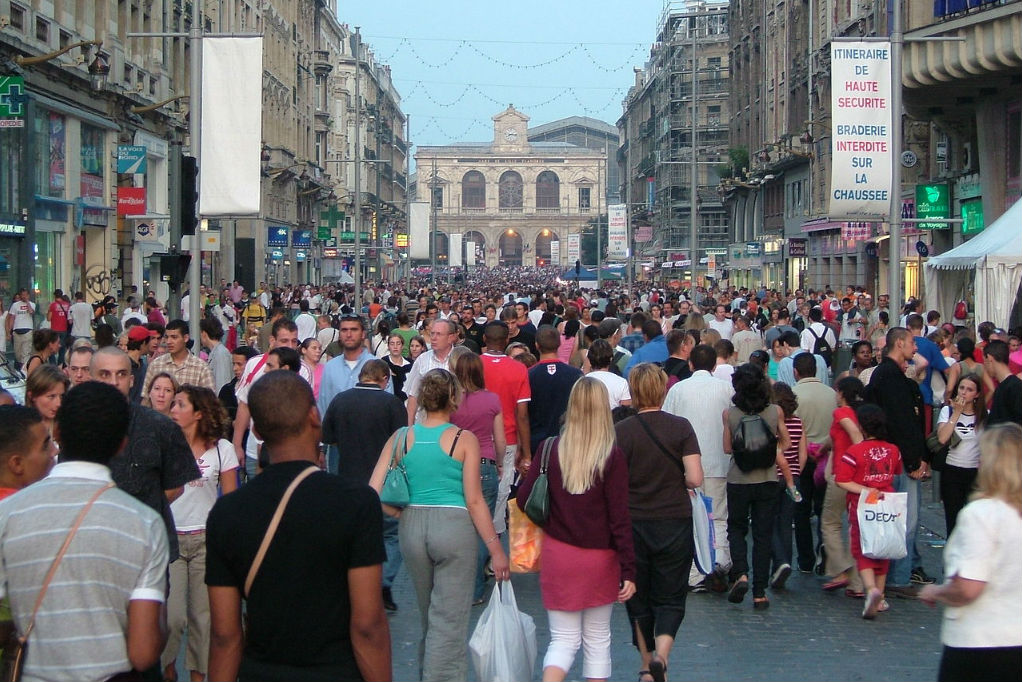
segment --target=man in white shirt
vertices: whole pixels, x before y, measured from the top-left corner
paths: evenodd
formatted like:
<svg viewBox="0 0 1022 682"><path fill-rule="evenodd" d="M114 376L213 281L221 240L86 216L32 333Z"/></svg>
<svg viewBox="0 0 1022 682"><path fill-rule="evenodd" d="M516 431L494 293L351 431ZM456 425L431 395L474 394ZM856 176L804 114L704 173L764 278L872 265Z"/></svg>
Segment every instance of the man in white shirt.
<svg viewBox="0 0 1022 682"><path fill-rule="evenodd" d="M739 315L734 318L734 327L735 331L731 340L737 355L737 363L740 365L748 362L752 352L764 348L763 340L759 334L752 330L752 322L746 315Z"/></svg>
<svg viewBox="0 0 1022 682"><path fill-rule="evenodd" d="M412 367L406 379L404 389L408 396L406 405L408 414L409 425L415 425L418 406L416 395L422 378L428 371L438 368L449 369L450 353L458 337L456 323L439 317L430 327L430 349L418 357Z"/></svg>
<svg viewBox="0 0 1022 682"><path fill-rule="evenodd" d="M298 330L298 339L299 343L303 342L307 339L316 335L316 328L317 326L316 319L310 312L310 305L308 299L302 299L299 303L300 314L294 320Z"/></svg>
<svg viewBox="0 0 1022 682"><path fill-rule="evenodd" d="M840 303L841 309L836 318L840 325L840 340L844 343L849 346L859 340L865 323L865 318L856 306L854 306L851 298L843 298Z"/></svg>
<svg viewBox="0 0 1022 682"><path fill-rule="evenodd" d="M730 383L713 377L711 373L715 369L717 355L713 347L706 344L699 344L690 352L689 361L694 371L691 376L673 385L668 392L663 407L664 411L688 419L698 439L704 473L703 486L705 494L712 498L713 504L717 573L725 574L731 563L730 549L727 539L727 475L731 462L731 456L723 451L723 434L722 413L731 406L734 389ZM696 585L702 579L693 565L693 571L690 575L690 585Z"/></svg>
<svg viewBox="0 0 1022 682"><path fill-rule="evenodd" d="M800 334L800 347L807 352L814 353L818 338L827 342L832 350L836 349L836 340L833 330L823 322L823 313L821 307L813 307L809 312L809 323L805 330Z"/></svg>
<svg viewBox="0 0 1022 682"><path fill-rule="evenodd" d="M20 366L24 366L32 352L32 332L34 328L34 315L36 308L35 304L29 300L29 291L23 287L17 294L8 312L8 316L5 322L6 333L12 337L15 359Z"/></svg>
<svg viewBox="0 0 1022 682"><path fill-rule="evenodd" d="M716 330L720 335L722 339L730 340L733 334L734 326L732 320L727 317L727 310L726 306L722 304L718 304L714 310L713 318L708 321L708 326L712 329Z"/></svg>
<svg viewBox="0 0 1022 682"><path fill-rule="evenodd" d="M128 307L124 312L121 319L121 324L123 328L127 329L129 320L134 320L139 324L146 324L148 320L145 314L141 310L139 301L135 296L128 299Z"/></svg>

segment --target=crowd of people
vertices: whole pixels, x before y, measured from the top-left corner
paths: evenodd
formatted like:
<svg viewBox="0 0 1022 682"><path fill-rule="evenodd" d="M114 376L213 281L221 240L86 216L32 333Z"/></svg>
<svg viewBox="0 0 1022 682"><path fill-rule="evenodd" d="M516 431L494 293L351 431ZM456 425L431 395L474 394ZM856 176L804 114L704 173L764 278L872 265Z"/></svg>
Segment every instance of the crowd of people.
<svg viewBox="0 0 1022 682"><path fill-rule="evenodd" d="M542 664L544 680L564 680L581 647L586 679L611 678L611 613L624 602L641 662L640 682L664 680L689 593L712 592L763 611L794 571L820 576L819 589L862 600L862 618L873 620L906 598L948 604L942 681L1022 666L1022 583L1010 550L1022 536L1022 369L1020 334L922 309L916 300L892 311L888 298L849 286L844 292L722 288L662 289L651 283L584 291L546 269L484 270L447 285L425 280L369 283L362 293L343 285L242 288L238 281L200 290L200 339L189 336L187 293L181 311L166 311L151 293L128 296L122 316L112 295L94 305L57 291L44 317L21 291L2 323L26 378L24 405L0 392L0 453L0 586L17 632L29 637L26 675L39 680L176 679L180 667L194 680L385 680L391 677L388 615L400 611L392 586L402 567L409 574L420 619L419 668L423 680L466 680L468 630L473 606L484 603L488 582L510 579L508 504L524 505L541 479L549 492L539 582L552 636ZM876 495L907 492L905 558L889 561L863 555L856 512L861 493ZM937 470L949 542L940 586L916 550L921 484ZM715 563L701 571L694 561L693 504L712 506ZM389 487L399 472L407 500L393 501Z"/></svg>

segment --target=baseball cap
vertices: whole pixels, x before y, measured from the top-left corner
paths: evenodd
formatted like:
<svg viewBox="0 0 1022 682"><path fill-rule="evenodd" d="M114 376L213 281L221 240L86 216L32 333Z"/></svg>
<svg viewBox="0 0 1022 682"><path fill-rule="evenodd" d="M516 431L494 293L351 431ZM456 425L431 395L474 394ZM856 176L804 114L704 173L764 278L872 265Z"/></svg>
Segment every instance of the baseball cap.
<svg viewBox="0 0 1022 682"><path fill-rule="evenodd" d="M149 329L142 325L137 325L130 328L128 332L128 341L139 342L147 340L151 337L152 333Z"/></svg>

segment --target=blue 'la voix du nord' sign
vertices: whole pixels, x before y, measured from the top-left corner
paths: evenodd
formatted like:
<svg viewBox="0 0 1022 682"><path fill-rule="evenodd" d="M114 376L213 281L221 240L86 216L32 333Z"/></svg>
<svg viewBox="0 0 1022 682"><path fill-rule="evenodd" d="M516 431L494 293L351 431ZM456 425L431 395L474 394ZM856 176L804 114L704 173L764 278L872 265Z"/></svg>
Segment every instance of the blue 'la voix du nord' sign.
<svg viewBox="0 0 1022 682"><path fill-rule="evenodd" d="M283 226L268 226L267 246L272 247L288 247L289 243L289 231L287 227Z"/></svg>

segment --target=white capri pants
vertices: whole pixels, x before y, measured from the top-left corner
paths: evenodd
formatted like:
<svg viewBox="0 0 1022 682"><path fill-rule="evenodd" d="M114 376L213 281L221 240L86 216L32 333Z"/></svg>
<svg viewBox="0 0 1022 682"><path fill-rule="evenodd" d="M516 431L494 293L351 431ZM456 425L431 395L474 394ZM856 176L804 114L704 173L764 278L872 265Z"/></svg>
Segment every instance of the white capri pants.
<svg viewBox="0 0 1022 682"><path fill-rule="evenodd" d="M610 623L613 607L613 603L577 611L564 611L548 610L548 617L551 639L543 664L544 668L552 666L568 672L571 668L576 654L581 644L584 654L582 676L588 679L608 679L611 674L611 638Z"/></svg>

